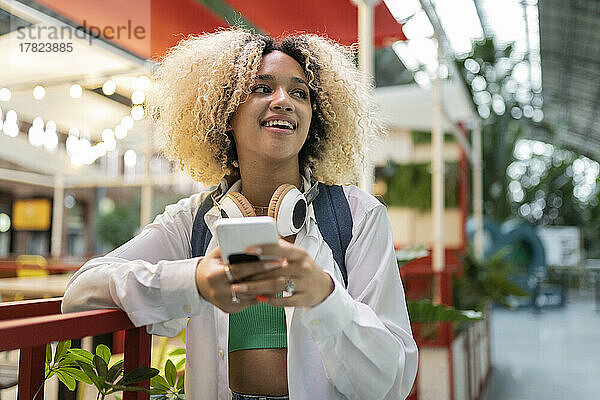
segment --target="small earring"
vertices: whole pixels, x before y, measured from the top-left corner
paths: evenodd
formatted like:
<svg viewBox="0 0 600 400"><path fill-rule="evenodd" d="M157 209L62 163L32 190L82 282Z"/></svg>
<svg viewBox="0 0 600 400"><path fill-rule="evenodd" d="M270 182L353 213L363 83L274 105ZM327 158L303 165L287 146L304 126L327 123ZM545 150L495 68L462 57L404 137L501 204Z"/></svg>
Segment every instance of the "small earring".
<svg viewBox="0 0 600 400"><path fill-rule="evenodd" d="M232 163L232 164L235 168L239 168L238 162L237 160L233 160Z"/></svg>

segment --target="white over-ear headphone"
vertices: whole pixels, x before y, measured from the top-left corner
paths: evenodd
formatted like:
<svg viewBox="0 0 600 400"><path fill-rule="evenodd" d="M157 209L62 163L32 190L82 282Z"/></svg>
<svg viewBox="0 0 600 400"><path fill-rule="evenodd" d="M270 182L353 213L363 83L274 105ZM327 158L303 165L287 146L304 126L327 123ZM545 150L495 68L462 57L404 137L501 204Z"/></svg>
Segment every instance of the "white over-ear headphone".
<svg viewBox="0 0 600 400"><path fill-rule="evenodd" d="M299 232L306 222L307 216L307 207L318 194L318 182L313 179L309 167L305 172L311 186L304 194L293 185L289 184L280 185L273 194L268 205L268 215L275 219L278 232L282 237L293 235ZM219 199L218 204L222 218L230 218L256 216L253 206L240 192L232 192L218 195Z"/></svg>

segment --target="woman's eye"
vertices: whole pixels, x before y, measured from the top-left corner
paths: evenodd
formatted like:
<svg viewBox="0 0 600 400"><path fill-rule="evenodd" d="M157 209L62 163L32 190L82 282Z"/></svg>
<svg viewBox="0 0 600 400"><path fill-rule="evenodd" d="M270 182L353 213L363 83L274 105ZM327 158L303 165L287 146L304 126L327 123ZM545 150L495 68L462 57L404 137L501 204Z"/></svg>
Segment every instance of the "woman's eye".
<svg viewBox="0 0 600 400"><path fill-rule="evenodd" d="M308 94L303 90L298 90L293 93L293 94L303 99L307 99L308 98Z"/></svg>
<svg viewBox="0 0 600 400"><path fill-rule="evenodd" d="M254 88L253 88L252 92L259 93L267 93L271 90L266 86L258 86Z"/></svg>

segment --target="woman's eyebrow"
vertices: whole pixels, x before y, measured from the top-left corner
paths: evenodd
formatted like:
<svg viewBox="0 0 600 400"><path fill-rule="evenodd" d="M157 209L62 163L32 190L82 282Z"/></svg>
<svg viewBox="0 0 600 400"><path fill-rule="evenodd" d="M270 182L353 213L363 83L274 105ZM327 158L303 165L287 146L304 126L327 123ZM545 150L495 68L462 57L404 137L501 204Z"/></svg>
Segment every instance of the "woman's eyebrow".
<svg viewBox="0 0 600 400"><path fill-rule="evenodd" d="M256 79L263 80L272 81L276 80L274 76L270 74L264 74L260 75L257 75ZM306 85L308 88L308 85L306 81L301 78L293 76L291 79L292 82Z"/></svg>

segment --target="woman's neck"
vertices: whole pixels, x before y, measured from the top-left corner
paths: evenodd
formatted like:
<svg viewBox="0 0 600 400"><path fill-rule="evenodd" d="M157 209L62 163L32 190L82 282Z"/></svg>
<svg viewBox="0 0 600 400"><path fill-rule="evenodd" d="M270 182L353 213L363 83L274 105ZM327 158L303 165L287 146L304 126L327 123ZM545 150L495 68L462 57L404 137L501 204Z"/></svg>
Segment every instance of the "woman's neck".
<svg viewBox="0 0 600 400"><path fill-rule="evenodd" d="M286 183L296 185L301 191L302 181L299 170L298 161L290 163L286 163L285 165L263 164L254 163L250 164L246 163L240 163L240 173L242 184L241 191L246 198L250 201L253 206L259 207L268 205L272 195L278 186Z"/></svg>

